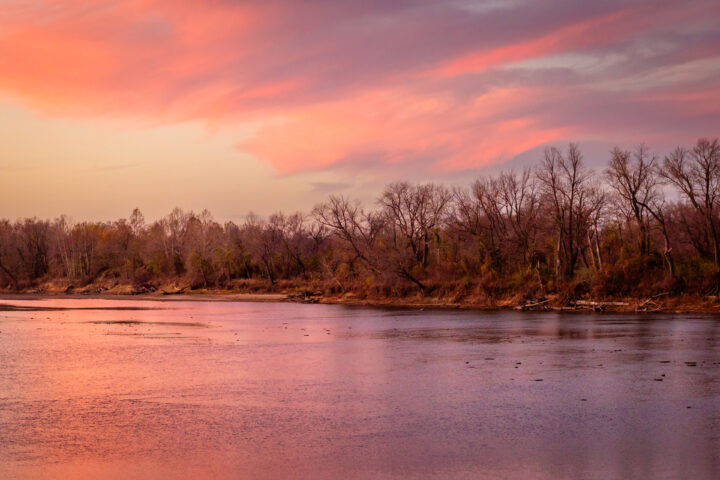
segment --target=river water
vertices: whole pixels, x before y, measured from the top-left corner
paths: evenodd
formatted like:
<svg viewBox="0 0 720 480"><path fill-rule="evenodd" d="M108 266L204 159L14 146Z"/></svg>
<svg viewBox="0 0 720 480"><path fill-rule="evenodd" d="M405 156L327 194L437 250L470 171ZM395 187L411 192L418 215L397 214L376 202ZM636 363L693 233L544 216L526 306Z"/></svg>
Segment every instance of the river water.
<svg viewBox="0 0 720 480"><path fill-rule="evenodd" d="M281 303L57 299L25 301L0 300L0 478L4 479L333 478L481 478L720 479L720 317L693 315L563 315L540 313L389 310Z"/></svg>

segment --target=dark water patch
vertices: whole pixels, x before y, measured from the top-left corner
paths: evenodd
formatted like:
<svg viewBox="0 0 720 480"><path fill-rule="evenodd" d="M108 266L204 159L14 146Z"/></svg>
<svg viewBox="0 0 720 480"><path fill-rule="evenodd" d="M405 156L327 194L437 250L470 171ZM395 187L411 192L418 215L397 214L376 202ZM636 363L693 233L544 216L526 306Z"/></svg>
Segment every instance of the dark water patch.
<svg viewBox="0 0 720 480"><path fill-rule="evenodd" d="M0 304L0 311L34 312L70 311L134 311L155 310L159 310L163 308L134 306L115 306L101 307L97 306L89 307L60 307L38 306L27 306L7 304Z"/></svg>
<svg viewBox="0 0 720 480"><path fill-rule="evenodd" d="M84 322L81 323L115 325L146 325L171 326L201 328L209 328L209 325L201 322L174 322L152 321L128 320L95 320Z"/></svg>
<svg viewBox="0 0 720 480"><path fill-rule="evenodd" d="M180 332L165 332L167 333L157 332L150 333L144 332L106 332L105 335L114 336L129 336L140 337L144 338L153 339L192 338L199 338L197 337L189 337L185 336Z"/></svg>
<svg viewBox="0 0 720 480"><path fill-rule="evenodd" d="M512 342L513 338L503 332L493 332L482 329L472 328L421 328L417 329L407 328L401 329L396 328L389 330L385 330L377 332L370 332L366 337L374 339L400 339L414 341L451 341L464 342L487 343L499 343ZM358 336L358 334L352 334L351 336Z"/></svg>

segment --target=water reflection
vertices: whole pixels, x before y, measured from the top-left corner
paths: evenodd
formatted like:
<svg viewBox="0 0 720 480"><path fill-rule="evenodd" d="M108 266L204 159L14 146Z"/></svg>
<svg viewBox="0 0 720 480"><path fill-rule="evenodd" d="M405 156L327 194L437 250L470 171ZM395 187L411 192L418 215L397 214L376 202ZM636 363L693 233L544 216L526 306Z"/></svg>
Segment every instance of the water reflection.
<svg viewBox="0 0 720 480"><path fill-rule="evenodd" d="M552 314L390 311L316 305L189 302L112 302L97 300L10 302L22 307L0 311L0 478L594 478L720 478L720 322L711 316L556 315Z"/></svg>

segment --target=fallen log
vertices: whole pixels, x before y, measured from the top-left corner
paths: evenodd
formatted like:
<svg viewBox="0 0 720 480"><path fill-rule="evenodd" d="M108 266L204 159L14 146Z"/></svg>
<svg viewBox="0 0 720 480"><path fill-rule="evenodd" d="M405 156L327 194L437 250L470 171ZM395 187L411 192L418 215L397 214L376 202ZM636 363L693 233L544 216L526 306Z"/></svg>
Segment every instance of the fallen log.
<svg viewBox="0 0 720 480"><path fill-rule="evenodd" d="M613 301L609 302L593 301L585 300L578 300L573 303L579 306L589 306L593 307L600 306L604 307L607 306L628 306L630 303L626 302Z"/></svg>
<svg viewBox="0 0 720 480"><path fill-rule="evenodd" d="M530 303L528 303L514 307L515 310L519 310L524 311L533 309L541 306L549 302L551 300L547 299L546 300Z"/></svg>

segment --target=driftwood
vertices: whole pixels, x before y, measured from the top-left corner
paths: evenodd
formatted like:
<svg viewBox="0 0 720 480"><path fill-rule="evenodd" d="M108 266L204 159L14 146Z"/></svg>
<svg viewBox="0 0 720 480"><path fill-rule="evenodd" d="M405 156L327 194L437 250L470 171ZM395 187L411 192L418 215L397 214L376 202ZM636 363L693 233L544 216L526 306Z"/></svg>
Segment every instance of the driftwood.
<svg viewBox="0 0 720 480"><path fill-rule="evenodd" d="M537 309L560 311L588 311L586 310L601 311L609 307L617 307L628 306L630 303L617 301L607 302L584 300L578 300L565 305L555 306L550 306L546 304L552 300L546 299L544 300L516 306L514 310L523 310L521 311Z"/></svg>
<svg viewBox="0 0 720 480"><path fill-rule="evenodd" d="M600 307L611 306L625 306L630 305L626 302L619 302L617 301L609 302L591 301L585 300L578 300L574 303L578 306Z"/></svg>
<svg viewBox="0 0 720 480"><path fill-rule="evenodd" d="M660 311L661 307L658 303L653 300L659 297L669 295L671 292L664 292L650 297L642 302L636 306L635 311L638 312L649 312Z"/></svg>
<svg viewBox="0 0 720 480"><path fill-rule="evenodd" d="M180 288L173 290L162 290L161 293L163 295L180 295L186 293L186 289L183 287L184 288Z"/></svg>
<svg viewBox="0 0 720 480"><path fill-rule="evenodd" d="M629 304L626 302L620 302L616 301L610 302L593 301L581 300L576 300L575 305L578 309L591 310L597 312L603 311L610 307L619 307L626 306Z"/></svg>
<svg viewBox="0 0 720 480"><path fill-rule="evenodd" d="M521 310L522 311L534 309L539 307L542 306L550 301L550 299L546 299L541 301L530 303L528 303L514 307L516 311L517 310ZM547 307L543 307L543 309L545 308Z"/></svg>
<svg viewBox="0 0 720 480"><path fill-rule="evenodd" d="M555 306L547 305L552 299L547 299L543 300L515 306L514 309L519 311L536 310L571 311L602 311L619 307L627 307L631 305L629 302L619 301L605 301L583 300L572 301L565 305ZM658 311L662 308L660 304L654 301L656 298L668 295L671 292L664 292L648 298L635 306L635 312L645 312Z"/></svg>
<svg viewBox="0 0 720 480"><path fill-rule="evenodd" d="M287 300L292 301L303 303L319 303L318 297L320 297L322 293L317 293L309 291L304 291L296 293L287 295Z"/></svg>

